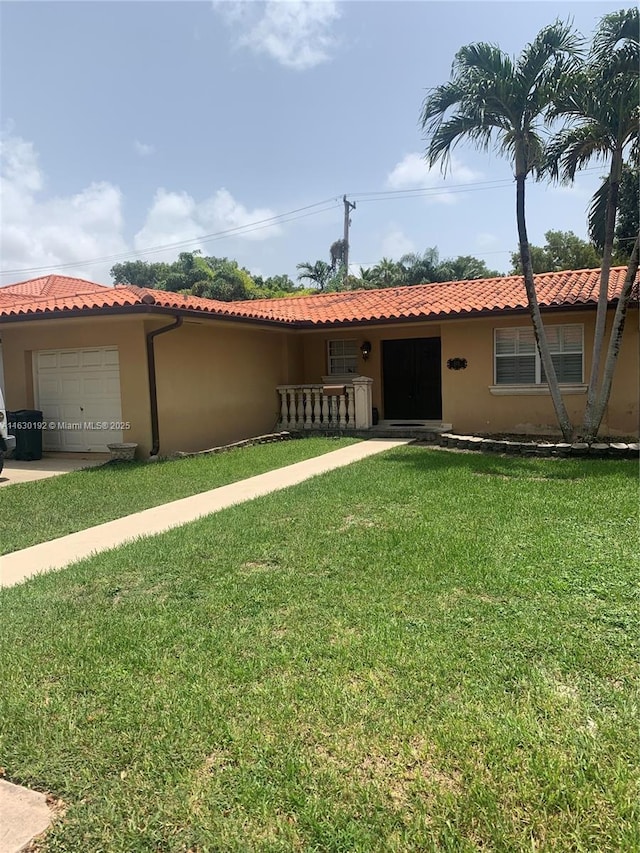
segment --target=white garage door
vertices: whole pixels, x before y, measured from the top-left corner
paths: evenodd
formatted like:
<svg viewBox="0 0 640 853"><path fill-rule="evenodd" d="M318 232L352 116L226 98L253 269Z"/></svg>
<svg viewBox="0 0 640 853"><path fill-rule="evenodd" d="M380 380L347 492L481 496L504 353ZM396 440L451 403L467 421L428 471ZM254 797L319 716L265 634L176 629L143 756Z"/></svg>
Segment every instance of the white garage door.
<svg viewBox="0 0 640 853"><path fill-rule="evenodd" d="M43 446L45 450L86 452L107 452L107 444L122 441L120 382L118 349L113 347L51 350L35 352L35 374L38 402L37 407L42 410L46 427L43 432Z"/></svg>

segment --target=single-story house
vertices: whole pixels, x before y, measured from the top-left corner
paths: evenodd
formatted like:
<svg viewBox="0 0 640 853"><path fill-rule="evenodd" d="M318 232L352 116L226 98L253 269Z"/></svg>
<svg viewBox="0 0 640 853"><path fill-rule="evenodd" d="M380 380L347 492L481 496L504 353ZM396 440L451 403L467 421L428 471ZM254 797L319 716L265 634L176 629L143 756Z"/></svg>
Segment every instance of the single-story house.
<svg viewBox="0 0 640 853"><path fill-rule="evenodd" d="M519 276L229 303L131 286L106 286L78 279L52 275L0 288L0 382L4 373L5 403L10 410L34 409L43 411L45 450L104 451L110 442L136 442L139 456L204 449L280 429L370 428L376 413L382 424L419 423L466 433L557 433L555 416L536 350L522 280ZM599 278L598 269L539 274L535 280L566 404L573 422L579 425L586 398ZM610 435L638 435L639 357L637 285L627 318L619 361L601 432ZM615 267L610 275L609 324L626 270Z"/></svg>

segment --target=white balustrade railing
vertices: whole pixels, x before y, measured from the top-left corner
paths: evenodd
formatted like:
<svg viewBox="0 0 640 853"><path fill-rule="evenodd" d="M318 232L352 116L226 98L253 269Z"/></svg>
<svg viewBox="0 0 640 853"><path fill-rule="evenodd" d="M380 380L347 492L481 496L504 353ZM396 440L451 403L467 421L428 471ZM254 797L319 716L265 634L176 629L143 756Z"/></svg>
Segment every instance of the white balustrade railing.
<svg viewBox="0 0 640 853"><path fill-rule="evenodd" d="M332 385L320 384L281 385L276 387L280 397L280 415L279 428L287 430L368 429L371 425L371 388L372 380L366 377L356 377L349 383Z"/></svg>

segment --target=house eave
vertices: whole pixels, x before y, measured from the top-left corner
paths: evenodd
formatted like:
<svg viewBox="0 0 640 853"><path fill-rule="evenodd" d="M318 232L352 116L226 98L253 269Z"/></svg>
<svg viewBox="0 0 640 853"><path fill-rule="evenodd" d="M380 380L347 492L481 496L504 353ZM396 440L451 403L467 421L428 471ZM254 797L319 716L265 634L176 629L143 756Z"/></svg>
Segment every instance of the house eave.
<svg viewBox="0 0 640 853"><path fill-rule="evenodd" d="M223 321L284 330L316 330L361 327L402 325L419 323L506 316L529 316L529 311L527 307L418 314L400 317L376 317L354 320L339 320L316 322L309 320L290 320L216 313L195 309L147 304L67 309L0 315L0 325L23 322L32 322L96 316L105 317L137 315L176 316L203 321ZM561 304L541 307L543 314L592 311L596 309L596 302ZM608 309L615 308L618 299L608 301ZM631 300L630 306L637 306L637 300Z"/></svg>
<svg viewBox="0 0 640 853"><path fill-rule="evenodd" d="M508 316L529 316L529 309L525 307L502 309L487 309L471 311L449 312L444 312L425 314L419 314L403 317L385 317L357 320L328 321L324 322L298 321L295 328L314 330L331 328L383 326L432 322L436 323L448 320L456 320ZM542 315L558 313L574 312L595 311L597 306L594 301L584 303L571 303L559 305L541 306ZM617 300L609 300L607 309L613 309L617 304ZM629 305L637 305L637 300Z"/></svg>
<svg viewBox="0 0 640 853"><path fill-rule="evenodd" d="M104 317L112 317L138 315L172 317L181 316L189 319L236 322L282 329L286 324L281 322L267 319L249 318L233 315L212 313L195 309L188 309L176 307L141 304L139 305L111 306L106 307L53 310L6 315L0 315L0 325L19 322L33 322L97 316Z"/></svg>

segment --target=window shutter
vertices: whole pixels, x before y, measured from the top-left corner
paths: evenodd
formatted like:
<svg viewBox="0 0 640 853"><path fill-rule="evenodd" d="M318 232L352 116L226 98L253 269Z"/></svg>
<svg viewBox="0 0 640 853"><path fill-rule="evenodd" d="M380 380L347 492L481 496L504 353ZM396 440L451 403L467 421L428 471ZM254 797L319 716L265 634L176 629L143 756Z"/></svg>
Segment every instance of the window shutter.
<svg viewBox="0 0 640 853"><path fill-rule="evenodd" d="M535 384L535 356L526 356L502 357L496 359L496 384Z"/></svg>

